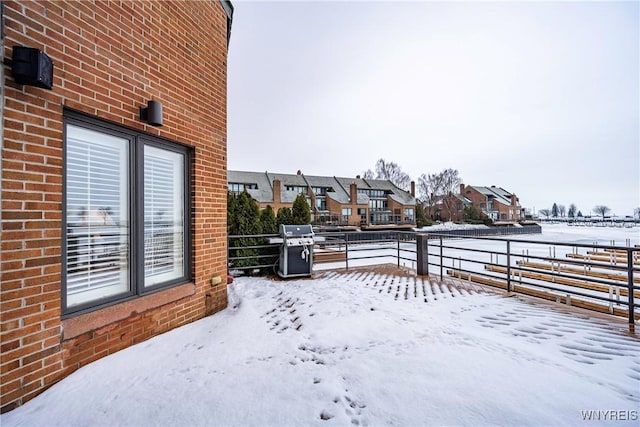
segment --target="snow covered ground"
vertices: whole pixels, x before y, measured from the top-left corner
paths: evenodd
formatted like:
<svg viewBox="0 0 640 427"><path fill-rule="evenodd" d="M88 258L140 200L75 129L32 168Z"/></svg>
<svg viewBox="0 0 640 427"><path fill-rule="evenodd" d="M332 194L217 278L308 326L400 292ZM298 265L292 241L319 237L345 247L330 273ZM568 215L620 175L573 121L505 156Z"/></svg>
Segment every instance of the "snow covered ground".
<svg viewBox="0 0 640 427"><path fill-rule="evenodd" d="M600 425L615 417L611 425L638 425L640 398L640 335L630 333L624 320L517 296L508 297L469 285L437 284L383 269L347 272L326 271L316 273L314 279L280 280L243 277L230 286L230 307L225 311L141 343L84 367L36 398L0 418L3 427L23 425L171 426L250 426L515 425Z"/></svg>
<svg viewBox="0 0 640 427"><path fill-rule="evenodd" d="M640 244L640 227L636 226L632 227L613 227L591 226L571 226L564 224L554 224L542 223L542 233L538 235L528 235L523 239L530 240L556 241L561 242L583 244L594 244L623 246Z"/></svg>

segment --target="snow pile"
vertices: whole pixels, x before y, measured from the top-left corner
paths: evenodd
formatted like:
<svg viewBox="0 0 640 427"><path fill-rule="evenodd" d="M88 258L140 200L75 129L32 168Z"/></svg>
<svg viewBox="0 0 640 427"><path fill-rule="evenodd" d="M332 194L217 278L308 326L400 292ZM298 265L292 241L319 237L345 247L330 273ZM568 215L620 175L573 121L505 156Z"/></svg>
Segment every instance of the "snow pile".
<svg viewBox="0 0 640 427"><path fill-rule="evenodd" d="M554 305L444 284L432 283L415 278L361 271L348 273L318 272L317 278L285 281L245 277L235 279L232 294L236 307L119 352L79 370L38 397L1 418L2 427L21 425L161 425L188 426L201 425L316 426L443 425L595 425L583 418L614 409L630 420L615 425L638 425L632 419L640 404L640 338L628 334L624 321Z"/></svg>
<svg viewBox="0 0 640 427"><path fill-rule="evenodd" d="M465 224L467 223L459 224L451 222L446 222L444 223L438 224L430 226L426 226L421 228L414 228L415 231L424 232L432 232L452 230L462 230L483 229L490 228L483 224Z"/></svg>

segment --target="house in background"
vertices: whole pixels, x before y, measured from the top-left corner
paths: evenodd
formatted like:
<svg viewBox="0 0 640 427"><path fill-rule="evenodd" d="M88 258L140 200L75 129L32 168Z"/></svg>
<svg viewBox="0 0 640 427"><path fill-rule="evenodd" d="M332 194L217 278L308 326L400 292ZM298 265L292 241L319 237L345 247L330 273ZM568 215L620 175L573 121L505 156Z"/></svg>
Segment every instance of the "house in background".
<svg viewBox="0 0 640 427"><path fill-rule="evenodd" d="M468 200L490 218L495 221L519 221L525 219L525 210L520 204L518 197L513 193L511 193L500 187L493 186L487 187L465 185L461 183L460 188L460 195Z"/></svg>
<svg viewBox="0 0 640 427"><path fill-rule="evenodd" d="M469 199L457 193L450 193L445 196L432 196L432 206L425 205L424 207L426 215L434 220L441 221L446 221L463 222L465 219L465 213L464 209L472 206L473 204Z"/></svg>
<svg viewBox="0 0 640 427"><path fill-rule="evenodd" d="M306 175L299 171L296 175L262 172L227 171L228 186L229 192L240 193L246 190L258 203L261 209L270 205L276 213L282 206L291 208L296 197L301 193L305 195L311 208L313 224L320 227L345 227L367 229L409 229L415 226L415 184L411 184L412 192L407 192L400 189L388 180L374 180L359 178L348 178Z"/></svg>
<svg viewBox="0 0 640 427"><path fill-rule="evenodd" d="M15 408L82 366L117 351L227 307L226 171L227 85L227 53L233 8L228 0L116 2L61 0L3 0L0 79L5 93L0 113L3 126L1 197L2 233L0 306L1 382L0 404L2 413Z"/></svg>

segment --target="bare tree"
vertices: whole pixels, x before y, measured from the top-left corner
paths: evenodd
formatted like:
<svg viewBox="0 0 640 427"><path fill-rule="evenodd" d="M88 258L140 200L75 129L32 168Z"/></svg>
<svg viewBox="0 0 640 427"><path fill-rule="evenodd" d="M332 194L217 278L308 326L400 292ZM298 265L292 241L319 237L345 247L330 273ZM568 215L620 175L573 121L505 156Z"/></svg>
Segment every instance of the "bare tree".
<svg viewBox="0 0 640 427"><path fill-rule="evenodd" d="M640 207L634 209L634 218L640 219Z"/></svg>
<svg viewBox="0 0 640 427"><path fill-rule="evenodd" d="M596 214L600 214L604 221L605 216L609 211L610 213L610 208L604 205L596 205L593 209Z"/></svg>
<svg viewBox="0 0 640 427"><path fill-rule="evenodd" d="M427 205L427 206L431 207L435 206L437 198L436 195L439 191L441 187L440 178L442 177L438 174L422 174L418 179L418 193L422 201L423 199Z"/></svg>
<svg viewBox="0 0 640 427"><path fill-rule="evenodd" d="M455 205L456 201L453 197L449 197L452 193L456 193L459 191L459 187L462 181L457 170L448 168L442 171L441 173L443 177L442 180L442 187L443 203L449 213L449 219L451 222L452 216L452 210Z"/></svg>
<svg viewBox="0 0 640 427"><path fill-rule="evenodd" d="M376 179L382 179L390 181L399 188L408 191L410 186L411 178L407 173L403 172L399 165L393 162L389 162L381 158L377 162L375 167L376 171Z"/></svg>
<svg viewBox="0 0 640 427"><path fill-rule="evenodd" d="M574 203L571 203L568 210L568 217L573 218L576 216L577 207L576 206Z"/></svg>
<svg viewBox="0 0 640 427"><path fill-rule="evenodd" d="M541 215L543 215L548 219L551 214L551 211L548 209L541 209L537 212Z"/></svg>
<svg viewBox="0 0 640 427"><path fill-rule="evenodd" d="M371 169L369 169L363 173L363 179L374 179L374 175Z"/></svg>
<svg viewBox="0 0 640 427"><path fill-rule="evenodd" d="M566 207L563 205L558 205L558 212L560 217L565 217L566 211Z"/></svg>
<svg viewBox="0 0 640 427"><path fill-rule="evenodd" d="M438 200L441 200L446 209L449 211L449 219L451 220L453 206L454 200L450 196L451 193L457 193L459 187L462 181L457 170L448 168L438 173L430 174L422 174L418 180L418 191L421 197L431 209L435 206Z"/></svg>

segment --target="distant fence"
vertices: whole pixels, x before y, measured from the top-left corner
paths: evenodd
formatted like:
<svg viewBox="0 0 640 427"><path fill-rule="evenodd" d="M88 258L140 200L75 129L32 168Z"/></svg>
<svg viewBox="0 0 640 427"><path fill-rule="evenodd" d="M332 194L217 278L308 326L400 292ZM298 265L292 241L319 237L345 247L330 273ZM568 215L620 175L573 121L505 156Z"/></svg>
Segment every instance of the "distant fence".
<svg viewBox="0 0 640 427"><path fill-rule="evenodd" d="M435 237L440 236L463 237L499 236L530 234L541 234L542 228L539 224L533 225L514 226L500 227L492 227L472 229L464 229L442 230L431 232L427 230L418 232L418 233L431 235Z"/></svg>
<svg viewBox="0 0 640 427"><path fill-rule="evenodd" d="M629 227L640 226L640 218L636 217L636 218L627 216L623 218L599 217L583 217L569 218L565 217L559 218L540 218L535 220L544 223L559 224L557 223L566 224L572 226L586 226L609 227Z"/></svg>

